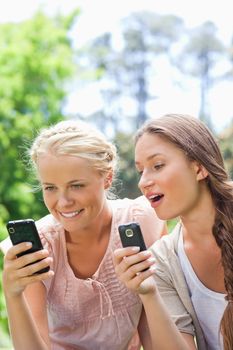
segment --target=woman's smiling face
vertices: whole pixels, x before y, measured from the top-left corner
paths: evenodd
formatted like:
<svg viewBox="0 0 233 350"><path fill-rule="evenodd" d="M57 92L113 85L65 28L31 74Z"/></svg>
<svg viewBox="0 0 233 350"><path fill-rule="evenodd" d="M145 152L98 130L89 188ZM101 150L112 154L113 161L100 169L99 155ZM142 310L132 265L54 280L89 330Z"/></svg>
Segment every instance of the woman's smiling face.
<svg viewBox="0 0 233 350"><path fill-rule="evenodd" d="M188 160L183 151L174 144L168 141L165 137L155 134L144 133L137 141L135 149L135 161L136 167L141 176L138 185L141 191L147 198L156 212L159 218L166 220L189 214L195 208L199 198L200 190L199 186L200 174L200 166L194 161Z"/></svg>
<svg viewBox="0 0 233 350"><path fill-rule="evenodd" d="M87 160L75 156L61 155L57 156L49 153L39 157L37 166L38 172L42 187L44 201L49 211L64 227L67 231L72 232L87 228L94 224L96 220L102 212L106 202L105 189L107 188L105 182L105 176L99 174L90 164Z"/></svg>

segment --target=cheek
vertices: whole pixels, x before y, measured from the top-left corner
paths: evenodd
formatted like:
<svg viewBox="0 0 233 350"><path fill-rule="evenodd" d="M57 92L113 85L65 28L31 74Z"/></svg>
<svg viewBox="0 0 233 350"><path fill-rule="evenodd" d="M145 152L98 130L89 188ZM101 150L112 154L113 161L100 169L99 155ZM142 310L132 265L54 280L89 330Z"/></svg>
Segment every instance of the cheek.
<svg viewBox="0 0 233 350"><path fill-rule="evenodd" d="M192 182L191 178L184 172L182 173L179 167L179 169L178 169L174 169L168 172L164 172L160 178L158 182L161 187L162 188L160 189L165 191L167 195L171 194L177 197L178 199L176 200L180 200L182 193L185 193L190 191L190 187Z"/></svg>
<svg viewBox="0 0 233 350"><path fill-rule="evenodd" d="M51 206L52 204L52 199L50 195L46 193L43 193L43 199L44 203L47 208Z"/></svg>
<svg viewBox="0 0 233 350"><path fill-rule="evenodd" d="M197 183L193 177L194 176L190 176L190 173L185 173L181 174L178 174L180 175L174 177L173 180L171 177L169 187L171 192L175 194L177 202L178 203L181 201L192 201L197 195L198 190Z"/></svg>
<svg viewBox="0 0 233 350"><path fill-rule="evenodd" d="M161 172L161 173L157 180L158 182L161 186L165 186L167 189L172 190L176 189L179 184L181 181L179 172L177 172L171 169L172 170L167 169L167 171Z"/></svg>

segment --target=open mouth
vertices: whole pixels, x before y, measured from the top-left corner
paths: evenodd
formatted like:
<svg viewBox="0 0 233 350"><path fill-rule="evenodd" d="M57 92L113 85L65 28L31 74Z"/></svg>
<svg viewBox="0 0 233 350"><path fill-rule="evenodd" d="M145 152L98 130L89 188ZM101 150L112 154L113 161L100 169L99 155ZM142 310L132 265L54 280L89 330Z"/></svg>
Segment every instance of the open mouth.
<svg viewBox="0 0 233 350"><path fill-rule="evenodd" d="M149 200L154 203L154 202L158 202L160 199L164 197L164 195L160 194L158 195L154 195L149 197Z"/></svg>

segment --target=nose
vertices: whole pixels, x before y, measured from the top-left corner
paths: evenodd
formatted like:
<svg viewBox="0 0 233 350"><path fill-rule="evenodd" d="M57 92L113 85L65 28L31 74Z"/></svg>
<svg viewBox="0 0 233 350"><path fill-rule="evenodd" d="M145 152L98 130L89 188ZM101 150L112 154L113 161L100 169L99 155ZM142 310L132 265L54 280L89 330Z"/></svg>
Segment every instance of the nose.
<svg viewBox="0 0 233 350"><path fill-rule="evenodd" d="M151 187L152 186L154 182L152 178L145 172L143 172L140 179L138 183L138 186L141 191L142 192L149 187Z"/></svg>
<svg viewBox="0 0 233 350"><path fill-rule="evenodd" d="M67 193L61 193L58 199L58 204L60 208L65 207L70 205L73 204L73 200L71 196Z"/></svg>

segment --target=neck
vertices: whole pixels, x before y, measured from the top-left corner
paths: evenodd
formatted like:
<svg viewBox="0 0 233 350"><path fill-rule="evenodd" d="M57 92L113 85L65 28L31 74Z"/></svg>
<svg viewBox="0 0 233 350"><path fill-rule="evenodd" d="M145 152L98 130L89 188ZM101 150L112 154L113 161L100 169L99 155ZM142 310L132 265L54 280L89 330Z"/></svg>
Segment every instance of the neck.
<svg viewBox="0 0 233 350"><path fill-rule="evenodd" d="M205 237L213 236L212 231L213 226L215 221L216 211L211 195L209 191L205 191L204 195L200 195L200 199L194 209L186 215L180 217L182 223L183 231L184 235L196 240L202 239Z"/></svg>

